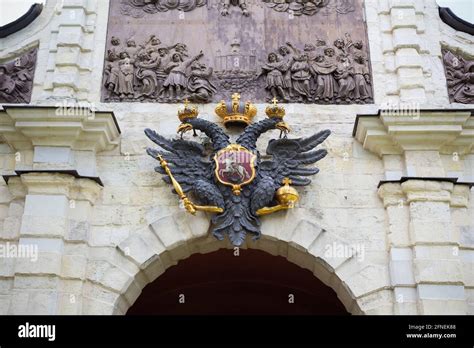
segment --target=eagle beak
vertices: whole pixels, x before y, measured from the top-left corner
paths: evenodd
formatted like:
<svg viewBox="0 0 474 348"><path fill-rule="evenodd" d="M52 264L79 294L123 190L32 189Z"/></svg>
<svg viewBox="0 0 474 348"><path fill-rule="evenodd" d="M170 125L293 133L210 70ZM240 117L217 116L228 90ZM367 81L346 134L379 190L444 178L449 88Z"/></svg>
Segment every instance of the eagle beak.
<svg viewBox="0 0 474 348"><path fill-rule="evenodd" d="M182 123L178 128L177 133L182 135L183 134L188 131L192 130L193 128L193 126L191 124L187 123Z"/></svg>
<svg viewBox="0 0 474 348"><path fill-rule="evenodd" d="M290 132L291 130L289 126L286 122L282 121L276 124L276 128L283 132L285 134Z"/></svg>

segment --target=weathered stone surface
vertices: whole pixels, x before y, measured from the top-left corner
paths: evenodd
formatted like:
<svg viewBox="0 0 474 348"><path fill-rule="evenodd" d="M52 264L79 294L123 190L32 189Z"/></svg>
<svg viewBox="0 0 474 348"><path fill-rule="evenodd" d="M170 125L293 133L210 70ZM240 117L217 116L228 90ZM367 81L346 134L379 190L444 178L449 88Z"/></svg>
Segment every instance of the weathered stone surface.
<svg viewBox="0 0 474 348"><path fill-rule="evenodd" d="M286 257L292 262L312 270L316 277L333 288L347 309L355 314L474 314L473 269L473 192L465 185L421 181L384 184L377 189L380 180L399 180L402 176L451 177L467 182L474 178L471 111L451 111L464 105L450 103L441 49L447 49L460 56L472 57L474 40L440 23L434 2L365 0L364 5L370 54L375 105L336 105L286 104L287 120L295 137L308 135L315 129L331 128L334 136L326 146L329 154L321 163L320 172L311 186L299 190L300 200L295 210L262 219L262 238L255 242L249 240L243 245ZM194 217L178 211L177 198L153 170L156 164L143 153L149 144L143 135L143 128L153 127L172 138L177 131L176 105L166 104L108 102L106 110L113 111L122 131L119 144L112 117L102 118L99 113L76 120L37 107L34 111L0 111L1 126L0 145L0 170L2 175L13 175L15 170L48 169L53 162L69 162L66 157L34 151L34 147L70 147L80 174L99 175L105 187L101 189L95 182L62 174L27 174L9 179L8 184L0 177L0 239L15 244L23 233L35 238L64 239L64 249L51 248L41 252L36 263L8 258L0 259L0 314L123 314L148 282L155 280L171 265L195 252L206 253L231 246L208 235L210 216L199 215ZM100 108L104 56L107 44L108 2L65 0L60 14L55 12L55 2L46 2L44 13L20 34L1 39L0 60L4 62L27 50L25 38L46 48L39 51L31 103L74 109L63 101L83 101ZM359 262L356 257L329 258L324 256L325 247L335 241L343 245L362 244L365 248L365 259ZM373 128L363 126L371 117L359 117L359 126L368 132L351 137L356 115L375 114L380 108L383 116ZM201 104L199 117L219 122L214 115L214 104ZM65 208L56 209L45 199L50 196L64 196ZM412 250L413 261L396 252L390 257L389 250ZM417 113L421 109L444 109L451 108L450 114L433 112ZM240 8L230 7L230 15L246 20ZM257 119L263 119L265 104L257 104ZM265 54L286 43L269 42ZM65 131L64 122L74 121L74 132ZM250 54L244 39L240 41L241 53ZM203 60L216 54L206 49ZM261 150L270 136L262 136ZM322 18L323 9L310 18ZM165 44L174 42L157 34ZM35 203L29 196L42 195ZM199 52L189 45L191 55ZM288 16L268 8L275 15ZM153 34L145 31L141 34L146 38ZM120 37L123 45L129 37ZM234 138L238 132L228 131Z"/></svg>

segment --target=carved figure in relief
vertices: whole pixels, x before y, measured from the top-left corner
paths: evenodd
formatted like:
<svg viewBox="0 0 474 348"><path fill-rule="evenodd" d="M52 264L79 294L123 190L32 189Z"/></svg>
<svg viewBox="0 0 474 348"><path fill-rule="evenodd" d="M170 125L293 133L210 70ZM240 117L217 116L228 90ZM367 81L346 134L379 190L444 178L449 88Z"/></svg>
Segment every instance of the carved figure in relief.
<svg viewBox="0 0 474 348"><path fill-rule="evenodd" d="M354 57L354 78L355 84L354 97L356 102L366 101L371 98L370 77L369 71L366 65L366 59L362 56L358 55Z"/></svg>
<svg viewBox="0 0 474 348"><path fill-rule="evenodd" d="M280 61L276 53L273 52L268 55L268 62L262 66L262 73L266 73L266 81L265 88L270 91L271 97L268 98L269 101L275 98L282 100L287 100L286 94L284 90L285 83L283 77L283 72L289 71L288 63L284 61Z"/></svg>
<svg viewBox="0 0 474 348"><path fill-rule="evenodd" d="M125 48L125 52L128 54L131 59L135 59L138 51L135 40L131 38L127 40L127 47Z"/></svg>
<svg viewBox="0 0 474 348"><path fill-rule="evenodd" d="M112 50L108 50L107 56L108 62L106 66L106 72L105 85L110 92L114 92L115 88L118 83L118 80L120 72L118 62L120 58L115 49L110 49Z"/></svg>
<svg viewBox="0 0 474 348"><path fill-rule="evenodd" d="M189 92L188 99L198 102L209 102L213 94L217 92L217 88L214 84L209 81L212 75L213 69L195 60L191 65L191 71L189 79L187 88Z"/></svg>
<svg viewBox="0 0 474 348"><path fill-rule="evenodd" d="M172 55L172 59L165 69L168 74L166 79L163 84L163 87L158 96L164 96L165 100L170 101L178 101L182 99L183 93L187 86L187 82L186 71L189 66L195 61L203 56L202 50L199 54L191 58L192 59L183 60L181 54L176 52Z"/></svg>
<svg viewBox="0 0 474 348"><path fill-rule="evenodd" d="M229 15L229 10L230 6L239 7L242 11L242 15L247 16L251 15L250 14L247 7L247 3L246 0L222 0L222 7L221 16L225 16Z"/></svg>
<svg viewBox="0 0 474 348"><path fill-rule="evenodd" d="M282 73L283 87L285 98L282 97L282 93L275 89L268 88L269 92L267 100L277 96L280 100L292 102L312 102L329 103L334 102L338 103L365 102L372 100L372 94L368 61L363 51L363 45L361 41L352 42L351 36L347 33L344 38L335 39L332 46L328 46L326 40L319 38L315 40L315 45L308 43L304 44L303 50L299 50L289 42L278 48L277 60L282 63L276 71L269 69L269 62L264 65L263 73L273 81L278 71Z"/></svg>
<svg viewBox="0 0 474 348"><path fill-rule="evenodd" d="M312 98L310 88L310 77L311 79L310 67L307 54L301 54L295 58L293 63L291 67L292 79L292 84L293 88L298 94L297 101L310 101Z"/></svg>
<svg viewBox="0 0 474 348"><path fill-rule="evenodd" d="M355 87L355 82L353 76L354 70L350 62L348 57L341 55L339 57L339 61L337 65L337 68L334 73L334 77L338 83L339 87L337 94L336 102L339 103L343 101L349 102L352 98Z"/></svg>
<svg viewBox="0 0 474 348"><path fill-rule="evenodd" d="M112 37L113 42L107 53L104 76L104 84L108 91L106 101L124 101L147 100L163 102L175 102L184 98L203 103L212 101L215 95L224 93L229 90L257 93L258 89L266 91L266 100L277 99L286 102L351 103L369 103L372 99L372 90L369 65L362 41L352 41L349 34L332 41L316 37L313 42L305 43L300 49L288 41L266 56L265 62L262 62L252 49L241 52L239 39L232 41L230 53L216 52L213 64L198 62L204 54L190 58L187 45L181 42L164 46L158 36L153 34L143 43L138 45L133 38L124 39ZM130 87L130 72L132 72L133 93ZM469 93L469 88L458 95Z"/></svg>
<svg viewBox="0 0 474 348"><path fill-rule="evenodd" d="M295 53L296 53L294 49L291 45L292 44L288 42L286 46L280 46L279 51L280 56L284 63L287 69L284 71L283 80L283 88L286 94L290 99L294 96L292 84L291 71L291 67L294 61Z"/></svg>
<svg viewBox="0 0 474 348"><path fill-rule="evenodd" d="M134 76L134 69L133 62L130 58L127 52L122 52L120 55L120 60L118 61L118 65L119 69L117 82L115 86L114 92L119 95L121 99L126 97L133 98L134 94L133 82Z"/></svg>
<svg viewBox="0 0 474 348"><path fill-rule="evenodd" d="M315 100L323 100L328 103L334 96L336 88L336 81L333 75L337 68L337 66L334 57L335 52L333 48L326 48L323 55L318 56L312 67L316 79Z"/></svg>
<svg viewBox="0 0 474 348"><path fill-rule="evenodd" d="M148 52L143 50L139 52L136 62L137 70L135 74L136 78L139 82L139 86L140 92L136 94L138 98L143 98L143 96L152 96L157 89L159 85L158 80L158 69L162 63L160 54L152 49L149 49Z"/></svg>

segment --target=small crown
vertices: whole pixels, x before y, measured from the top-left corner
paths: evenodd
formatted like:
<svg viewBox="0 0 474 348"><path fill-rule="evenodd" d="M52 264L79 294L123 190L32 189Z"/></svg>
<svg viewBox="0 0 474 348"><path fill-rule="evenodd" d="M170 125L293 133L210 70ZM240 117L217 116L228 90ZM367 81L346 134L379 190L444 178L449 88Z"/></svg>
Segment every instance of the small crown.
<svg viewBox="0 0 474 348"><path fill-rule="evenodd" d="M268 117L270 118L274 118L283 119L283 118L285 115L285 111L284 107L280 106L277 105L278 101L275 97L272 100L273 104L268 106L267 106L265 111Z"/></svg>
<svg viewBox="0 0 474 348"><path fill-rule="evenodd" d="M186 99L184 102L184 108L178 110L178 117L181 122L184 122L186 119L197 118L199 112L197 108L193 106L191 108L189 105L189 101Z"/></svg>
<svg viewBox="0 0 474 348"><path fill-rule="evenodd" d="M232 125L246 126L250 124L257 111L256 107L252 103L248 101L244 103L239 99L241 98L239 93L234 93L231 98L232 98L231 102L226 102L223 100L215 107L215 112L218 116L222 118L226 127Z"/></svg>

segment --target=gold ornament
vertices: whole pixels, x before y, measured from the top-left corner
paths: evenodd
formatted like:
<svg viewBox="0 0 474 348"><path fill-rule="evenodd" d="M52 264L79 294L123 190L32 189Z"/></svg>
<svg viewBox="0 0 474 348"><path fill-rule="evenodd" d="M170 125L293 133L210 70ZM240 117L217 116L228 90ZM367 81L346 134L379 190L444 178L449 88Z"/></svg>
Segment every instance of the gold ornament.
<svg viewBox="0 0 474 348"><path fill-rule="evenodd" d="M256 106L249 101L244 103L240 100L241 98L240 93L234 93L231 98L232 98L231 102L226 102L223 100L215 107L215 112L218 116L222 118L226 127L232 125L246 126L250 124L255 116L257 112Z"/></svg>

